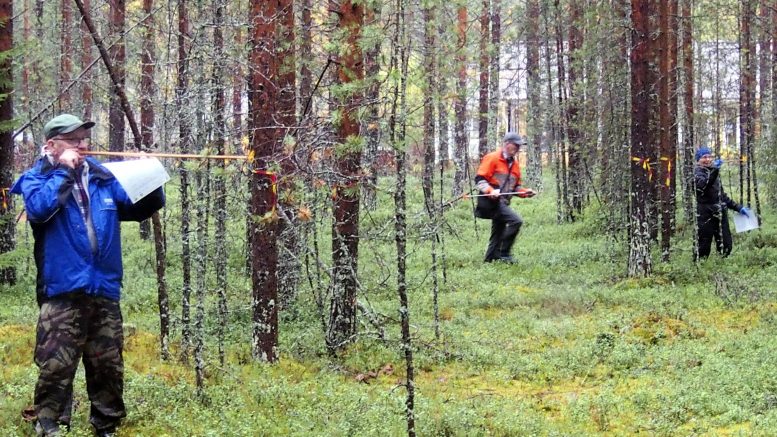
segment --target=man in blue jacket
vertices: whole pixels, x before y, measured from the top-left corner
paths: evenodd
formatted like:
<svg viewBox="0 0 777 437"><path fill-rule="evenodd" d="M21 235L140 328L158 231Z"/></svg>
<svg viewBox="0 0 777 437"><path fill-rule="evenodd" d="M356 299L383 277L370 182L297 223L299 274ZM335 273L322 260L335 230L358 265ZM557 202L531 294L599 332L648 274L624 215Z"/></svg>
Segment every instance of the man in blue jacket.
<svg viewBox="0 0 777 437"><path fill-rule="evenodd" d="M95 125L69 114L62 114L49 121L44 127L45 144L43 157L13 185L11 192L23 196L28 220L32 227L35 241L34 256L38 270L37 295L40 308L34 357L40 372L34 395L35 428L38 435L57 435L60 425L68 426L70 394L78 363L82 358L84 363L88 395L91 403L90 421L99 436L113 435L120 421L126 414L123 398L123 342L122 317L119 302L123 275L121 253L120 220L142 221L164 206L165 199L161 187L134 204L112 174L97 161L82 154L88 150L90 129Z"/></svg>

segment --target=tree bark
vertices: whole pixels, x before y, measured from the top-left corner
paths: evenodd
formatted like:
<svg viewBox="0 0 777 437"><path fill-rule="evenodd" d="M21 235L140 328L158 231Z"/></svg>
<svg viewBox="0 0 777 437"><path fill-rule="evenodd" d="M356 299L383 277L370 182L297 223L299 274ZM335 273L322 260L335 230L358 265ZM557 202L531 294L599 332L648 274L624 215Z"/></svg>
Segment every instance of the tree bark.
<svg viewBox="0 0 777 437"><path fill-rule="evenodd" d="M467 21L468 11L466 5L458 6L457 15L457 36L456 65L458 65L456 92L456 98L454 103L455 119L454 134L455 152L454 156L456 166L453 184L453 196L460 196L464 191L469 163L469 134L466 109L467 99L467 58L466 54L467 38Z"/></svg>
<svg viewBox="0 0 777 437"><path fill-rule="evenodd" d="M90 71L85 71L82 80L81 96L83 107L83 116L85 120L91 120L93 109L93 94L91 82L92 75ZM82 21L81 32L81 60L82 70L86 70L88 66L92 64L93 60L93 56L92 41L88 27ZM88 11L91 7L90 0L83 0L84 9Z"/></svg>
<svg viewBox="0 0 777 437"><path fill-rule="evenodd" d="M227 217L227 194L225 177L226 161L221 159L218 164L218 171L214 176L215 244L215 258L214 263L216 279L217 309L218 321L216 331L219 363L223 366L226 360L225 341L225 335L228 328L227 275L227 233L226 229ZM225 147L226 131L226 95L224 81L225 70L224 41L223 33L225 10L226 6L224 0L214 0L213 49L212 94L214 142L217 154L222 155L226 153Z"/></svg>
<svg viewBox="0 0 777 437"><path fill-rule="evenodd" d="M356 116L356 110L361 106L363 90L355 90L348 95L343 97L337 109L341 112L340 123L336 128L337 143L335 153L337 157L336 171L338 180L333 192L333 214L334 218L332 234L333 277L332 282L333 289L326 343L331 354L351 341L356 332L356 312L358 260L359 212L360 191L359 186L362 141L359 135L359 121ZM338 29L346 34L337 65L337 82L343 85L361 81L364 76L363 57L359 43L364 17L364 7L362 3L345 0L338 3L333 2L331 6L338 16Z"/></svg>
<svg viewBox="0 0 777 437"><path fill-rule="evenodd" d="M659 154L657 182L660 202L661 224L661 253L662 261L668 262L670 257L671 239L674 233L675 221L675 195L676 191L675 176L675 166L677 151L676 111L677 105L676 94L676 59L677 54L676 21L677 10L675 1L667 0L661 0L660 7L659 92L660 107L659 112Z"/></svg>
<svg viewBox="0 0 777 437"><path fill-rule="evenodd" d="M479 138L479 159L490 152L488 133L489 125L488 111L490 78L490 51L489 47L490 29L490 0L483 0L480 18L480 30L481 34L480 43L480 72L479 95L479 126L478 130Z"/></svg>
<svg viewBox="0 0 777 437"><path fill-rule="evenodd" d="M260 1L252 0L250 4L251 32L248 85L249 103L248 125L251 151L254 155L253 166L256 170L251 187L251 248L253 301L253 337L252 352L254 359L271 363L278 360L278 236L279 232L276 189L278 178L275 167L289 128L295 125L295 73L293 68L284 68L285 65L293 65L294 47L281 42L293 39L293 2L289 0Z"/></svg>
<svg viewBox="0 0 777 437"><path fill-rule="evenodd" d="M9 191L14 175L14 162L13 123L13 82L12 61L13 57L7 54L13 47L13 0L0 0L0 51L4 56L0 66L0 225L0 254L12 251L15 247L15 222ZM16 283L16 269L12 266L0 269L0 284L12 285Z"/></svg>
<svg viewBox="0 0 777 437"><path fill-rule="evenodd" d="M191 273L191 246L190 242L191 208L189 197L190 184L189 179L189 171L182 165L179 169L180 186L181 218L180 237L182 248L182 292L181 319L182 331L180 357L183 362L187 364L192 345L191 307L190 302L192 288ZM177 116L179 128L179 146L181 153L189 153L191 149L191 129L189 123L189 115L186 111L189 105L188 88L189 75L188 58L189 19L186 0L178 0L177 28L177 71L176 94L175 98L178 111Z"/></svg>
<svg viewBox="0 0 777 437"><path fill-rule="evenodd" d="M695 143L694 96L693 31L693 0L683 0L681 9L682 25L681 37L682 41L682 90L684 114L682 159L683 165L683 208L685 212L685 220L691 229L695 229L695 200L693 180L693 175ZM694 259L696 259L696 247L694 242Z"/></svg>
<svg viewBox="0 0 777 437"><path fill-rule="evenodd" d="M114 38L118 37L117 41L109 50L111 63L112 63L117 80L115 87L124 89L126 81L126 53L123 33L124 32L126 17L126 7L125 0L109 0L110 10L110 33ZM110 97L109 112L109 150L115 152L121 152L125 150L124 144L125 140L125 121L120 98L116 93L112 93Z"/></svg>
<svg viewBox="0 0 777 437"><path fill-rule="evenodd" d="M71 0L61 0L60 44L61 49L58 81L59 101L60 110L68 111L72 111L71 106L72 104L70 96L70 92L65 89L71 81L73 52L72 41L72 27L73 19Z"/></svg>
<svg viewBox="0 0 777 437"><path fill-rule="evenodd" d="M381 45L378 39L365 53L365 70L367 85L366 93L367 119L364 127L366 146L366 152L363 157L365 170L367 168L367 175L366 182L362 188L362 196L365 208L373 211L377 205L377 194L378 174L379 170L378 159L381 128L380 111L380 65L379 60ZM377 26L380 15L380 8L366 7L366 21L368 26Z"/></svg>
<svg viewBox="0 0 777 437"><path fill-rule="evenodd" d="M396 189L394 197L395 205L395 240L397 251L397 288L400 306L399 308L402 337L402 348L405 356L406 374L405 386L407 390L406 407L405 411L408 437L416 437L414 402L415 398L414 369L410 331L409 302L407 295L406 268L406 237L407 233L406 216L406 164L407 98L406 90L407 86L408 58L409 54L407 32L405 20L405 0L397 0L397 24L398 42L403 46L399 50L400 76L400 85L395 89L394 102L399 101L400 122L399 131L395 139L395 155L397 175Z"/></svg>
<svg viewBox="0 0 777 437"><path fill-rule="evenodd" d="M540 190L542 183L542 124L543 120L540 99L542 83L540 78L539 51L541 44L539 36L540 20L540 9L539 0L529 0L527 6L527 31L526 38L527 60L526 66L528 107L527 112L527 135L530 139L527 152L526 178L530 186Z"/></svg>
<svg viewBox="0 0 777 437"><path fill-rule="evenodd" d="M499 112L500 90L500 71L501 67L500 63L501 31L501 0L491 0L491 12L490 16L491 26L491 44L489 49L490 59L488 119L488 144L498 144L499 140L500 116ZM508 113L506 117L510 118L511 114Z"/></svg>
<svg viewBox="0 0 777 437"><path fill-rule="evenodd" d="M424 195L424 202L427 213L430 217L433 215L434 205L433 185L435 153L435 132L436 128L434 111L435 105L434 92L436 85L435 32L436 32L434 7L427 2L423 10L424 32L424 76L423 93L424 97L423 104L423 134L424 156L424 169L422 177L422 187Z"/></svg>
<svg viewBox="0 0 777 437"><path fill-rule="evenodd" d="M650 253L651 233L648 215L650 211L649 204L652 187L650 159L654 145L658 141L655 132L656 125L657 103L654 97L656 82L654 42L651 34L655 28L655 18L657 14L656 0L631 0L632 8L631 96L632 102L631 141L631 169L632 181L630 234L628 272L629 276L648 276L652 271L652 261Z"/></svg>

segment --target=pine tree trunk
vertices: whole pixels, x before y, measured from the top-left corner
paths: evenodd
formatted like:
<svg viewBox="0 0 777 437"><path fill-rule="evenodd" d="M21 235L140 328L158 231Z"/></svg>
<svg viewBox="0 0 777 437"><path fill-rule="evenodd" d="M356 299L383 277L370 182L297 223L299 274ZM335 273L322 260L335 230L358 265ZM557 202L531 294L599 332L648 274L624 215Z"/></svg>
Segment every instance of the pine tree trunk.
<svg viewBox="0 0 777 437"><path fill-rule="evenodd" d="M653 30L651 23L657 12L656 0L632 0L632 16L631 89L632 109L631 132L631 172L632 176L631 213L628 271L629 276L648 276L652 271L652 261L650 253L651 229L648 216L651 190L653 186L650 177L650 158L652 150L657 141L655 130L656 125L657 103L651 91L656 85L656 80L654 43L651 34Z"/></svg>
<svg viewBox="0 0 777 437"><path fill-rule="evenodd" d="M118 38L117 42L109 48L110 59L119 82L113 86L124 90L126 81L125 65L126 61L125 40L123 35L125 26L126 16L126 7L125 0L110 0L110 33L113 38ZM110 93L109 116L109 150L115 152L121 152L125 150L125 116L122 109L120 97L115 93Z"/></svg>
<svg viewBox="0 0 777 437"><path fill-rule="evenodd" d="M483 0L480 18L480 30L481 34L480 43L480 72L479 95L479 126L478 130L479 140L479 159L490 152L488 133L489 128L488 123L488 113L490 77L490 55L489 48L490 26L490 0Z"/></svg>
<svg viewBox="0 0 777 437"><path fill-rule="evenodd" d="M489 48L490 58L488 121L488 144L499 144L500 117L498 112L500 97L500 72L501 22L501 0L491 0L491 12L490 16L491 24L491 44ZM511 114L508 113L508 119Z"/></svg>
<svg viewBox="0 0 777 437"><path fill-rule="evenodd" d="M13 0L0 0L0 53L6 55L0 63L0 222L0 255L12 251L15 247L15 221L8 187L13 183L14 169L13 154L14 149L13 136L13 88L12 56L8 55L9 51L13 48L13 23L11 19L13 15ZM0 284L12 285L16 283L16 269L12 266L0 269Z"/></svg>
<svg viewBox="0 0 777 437"><path fill-rule="evenodd" d="M236 60L232 67L234 72L232 75L232 95L231 104L232 108L231 127L230 137L234 146L233 153L240 154L246 153L242 146L242 140L244 135L243 128L242 115L243 91L245 87L245 74L243 70L243 62ZM244 40L242 26L235 28L235 44L238 46L244 46Z"/></svg>
<svg viewBox="0 0 777 437"><path fill-rule="evenodd" d="M380 65L379 61L380 51L380 42L376 41L374 45L368 49L365 55L365 70L367 85L365 98L368 106L366 124L364 128L366 140L363 166L367 171L366 182L362 188L362 196L364 207L373 211L377 205L377 197L376 190L378 182L378 160L380 136L381 131L380 120ZM379 17L380 10L372 7L368 7L366 18L368 25L375 25Z"/></svg>
<svg viewBox="0 0 777 437"><path fill-rule="evenodd" d="M255 172L251 187L251 249L253 298L252 302L253 318L252 353L255 360L273 363L278 360L278 264L279 258L278 239L280 230L278 222L278 200L276 196L279 178L273 167L280 156L288 130L296 124L295 112L296 104L295 80L296 76L294 69L282 68L293 60L294 46L281 43L293 39L293 2L289 0L260 1L252 0L250 4L251 30L251 50L249 54L249 114L248 121L251 149L255 155L254 166ZM282 173L283 178L292 177Z"/></svg>
<svg viewBox="0 0 777 437"><path fill-rule="evenodd" d="M180 186L181 219L180 237L182 248L182 288L181 323L182 327L181 350L181 359L184 363L188 362L192 341L190 313L190 300L192 287L191 280L191 250L190 245L191 207L189 197L189 172L184 165L179 168ZM189 115L186 111L189 106L188 87L189 80L188 53L189 22L186 0L178 0L177 68L176 105L178 109L179 139L181 153L189 153L191 149L191 131L189 123Z"/></svg>
<svg viewBox="0 0 777 437"><path fill-rule="evenodd" d="M752 41L751 25L753 10L751 0L741 0L740 21L741 25L739 37L740 41L739 53L740 57L740 99L739 103L740 143L740 155L739 166L740 170L739 189L740 194L739 203L745 205L751 205L751 171L750 158L753 140L753 94L755 82L754 77L754 63L755 53Z"/></svg>
<svg viewBox="0 0 777 437"><path fill-rule="evenodd" d="M690 229L695 229L695 200L693 180L695 141L694 89L693 38L693 0L683 0L681 9L682 25L681 35L682 39L682 60L683 66L681 70L683 91L682 89L684 115L682 161L683 177L683 208L685 212L685 221ZM694 248L694 260L696 257L696 248Z"/></svg>
<svg viewBox="0 0 777 437"><path fill-rule="evenodd" d="M218 160L219 171L214 175L215 245L215 258L214 263L216 279L217 309L218 321L216 331L218 350L219 363L223 366L226 360L225 344L225 334L228 328L227 279L227 234L226 230L227 216L227 194L225 178L226 166L226 160ZM212 93L214 142L217 154L221 155L225 154L226 122L226 94L224 82L225 69L223 26L226 4L221 0L214 0L213 51Z"/></svg>
<svg viewBox="0 0 777 437"><path fill-rule="evenodd" d="M153 1L149 0L143 0L143 13L146 15L143 23L144 32L141 50L140 110L141 132L142 142L147 150L153 150L155 147L153 131L154 121L154 105L153 98L156 94L154 83L155 55L155 37L153 16L151 14ZM140 238L144 240L148 240L151 232L149 219L141 222L139 228Z"/></svg>
<svg viewBox="0 0 777 437"><path fill-rule="evenodd" d="M676 123L677 93L675 76L676 72L677 41L676 34L676 20L677 10L675 1L661 0L660 7L659 68L659 133L660 137L659 146L658 177L656 182L658 186L661 218L661 253L662 261L668 262L670 258L671 238L674 234L675 220L675 165L677 153Z"/></svg>
<svg viewBox="0 0 777 437"><path fill-rule="evenodd" d="M333 353L351 341L356 333L356 312L358 260L359 210L360 191L359 186L361 151L359 132L359 121L356 117L356 109L360 107L362 99L362 90L356 90L347 96L343 96L339 104L342 115L336 134L337 142L336 148L342 148L341 152L334 152L341 158L337 160L336 171L339 177L333 192L333 214L332 245L333 275L332 282L333 290L327 336L326 340L329 351ZM362 3L343 0L338 5L333 2L331 6L338 16L338 28L344 32L346 36L337 67L337 80L340 85L362 80L364 75L363 57L359 43L364 17L364 7Z"/></svg>
<svg viewBox="0 0 777 437"><path fill-rule="evenodd" d="M564 45L563 25L559 0L554 2L556 17L556 52L558 85L557 98L558 117L557 130L559 134L557 140L557 163L556 167L557 173L557 205L560 209L557 214L562 222L570 222L574 220L569 181L570 175L571 159L569 147L569 114L568 110L569 100L567 92L569 85L567 79Z"/></svg>
<svg viewBox="0 0 777 437"><path fill-rule="evenodd" d="M140 109L142 142L146 150L153 150L155 146L153 133L155 126L155 117L153 100L156 93L154 82L155 61L154 20L151 14L153 7L153 0L143 0L143 11L146 17L143 24L144 30L141 59L141 79L140 83L141 95ZM164 232L159 214L155 212L151 219L155 244L156 270L158 293L158 302L160 322L160 353L163 360L169 359L169 323L170 319L169 300L166 281L166 246Z"/></svg>
<svg viewBox="0 0 777 437"><path fill-rule="evenodd" d="M61 0L60 44L61 50L58 80L59 102L60 111L72 111L71 106L72 104L69 92L65 90L71 80L72 70L73 49L72 44L72 32L73 23L72 4L71 0Z"/></svg>
<svg viewBox="0 0 777 437"><path fill-rule="evenodd" d="M527 117L527 135L530 140L527 152L526 178L530 185L537 190L541 189L542 177L542 155L541 151L542 143L543 118L542 116L543 110L540 103L541 85L539 59L540 48L539 29L540 8L539 0L529 0L527 7L527 34L526 39L527 57L526 66L528 102Z"/></svg>
<svg viewBox="0 0 777 437"><path fill-rule="evenodd" d="M93 108L93 94L91 82L92 76L91 72L84 72L82 79L81 98L83 106L83 116L85 120L91 120ZM84 70L93 62L92 53L92 41L86 25L82 23L81 29L81 62L82 70ZM91 10L90 0L82 0L86 10Z"/></svg>
<svg viewBox="0 0 777 437"><path fill-rule="evenodd" d="M436 30L433 5L428 4L423 10L424 32L424 75L425 79L423 88L423 134L424 156L424 169L422 177L422 187L424 195L424 202L427 213L430 217L433 215L434 203L433 187L435 152L435 116L434 112L435 104L434 97L436 85L435 34Z"/></svg>
<svg viewBox="0 0 777 437"><path fill-rule="evenodd" d="M457 38L456 65L458 66L456 92L456 99L454 103L455 117L454 135L455 151L455 169L452 194L459 197L464 191L469 163L469 134L466 109L467 97L467 60L466 53L467 37L466 33L468 12L466 6L460 6L457 11Z"/></svg>
<svg viewBox="0 0 777 437"><path fill-rule="evenodd" d="M405 386L407 390L406 411L407 432L409 437L415 437L416 433L415 427L414 394L414 370L412 348L410 333L409 305L407 296L406 265L407 254L406 249L407 228L406 219L406 166L407 90L408 59L409 53L407 31L405 20L405 0L397 0L397 11L398 41L403 47L399 49L400 57L400 85L395 89L394 102L399 101L399 131L394 142L397 177L395 196L395 241L397 249L397 288L400 304L399 312L402 337L402 348L405 356L406 372Z"/></svg>
<svg viewBox="0 0 777 437"><path fill-rule="evenodd" d="M207 270L208 246L209 242L208 229L210 210L209 206L210 200L210 188L209 163L203 171L197 172L195 185L198 195L195 201L197 216L196 230L197 248L194 265L196 274L195 283L195 294L196 298L194 324L194 346L195 380L198 397L204 400L205 366L205 305Z"/></svg>
<svg viewBox="0 0 777 437"><path fill-rule="evenodd" d="M580 114L583 103L584 96L578 92L580 71L582 61L580 52L582 48L581 14L579 0L573 0L570 5L570 17L568 45L569 49L568 76L567 91L568 89L566 120L568 147L568 172L569 200L571 207L569 218L573 222L577 215L581 215L583 210L586 187L586 180L582 155L584 143L580 128L582 123Z"/></svg>

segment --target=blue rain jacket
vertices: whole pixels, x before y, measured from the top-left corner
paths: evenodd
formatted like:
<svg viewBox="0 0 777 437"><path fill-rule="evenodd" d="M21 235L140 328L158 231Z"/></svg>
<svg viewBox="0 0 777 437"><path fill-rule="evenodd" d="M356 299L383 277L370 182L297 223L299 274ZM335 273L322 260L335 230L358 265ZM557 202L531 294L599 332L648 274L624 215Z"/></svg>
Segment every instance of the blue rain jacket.
<svg viewBox="0 0 777 437"><path fill-rule="evenodd" d="M14 183L10 193L22 195L28 220L33 230L35 240L34 255L38 271L37 285L39 297L51 297L67 293L84 293L119 300L123 274L121 252L120 221L143 221L165 205L165 196L161 187L136 203L132 203L124 190L113 175L97 161L91 158L85 158L89 165L88 187L90 199L90 211L97 241L97 251L93 254L87 234L86 224L73 195L76 172L70 168L51 164L46 157L40 159Z"/></svg>

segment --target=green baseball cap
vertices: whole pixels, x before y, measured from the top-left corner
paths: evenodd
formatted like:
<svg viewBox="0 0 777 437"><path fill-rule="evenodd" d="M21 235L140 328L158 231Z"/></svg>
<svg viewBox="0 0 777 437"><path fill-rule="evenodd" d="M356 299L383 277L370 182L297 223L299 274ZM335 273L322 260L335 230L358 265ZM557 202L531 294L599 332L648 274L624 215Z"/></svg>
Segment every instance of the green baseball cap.
<svg viewBox="0 0 777 437"><path fill-rule="evenodd" d="M85 122L73 115L69 114L59 114L44 125L44 134L46 141L58 135L70 133L80 128L90 129L95 126L95 122L89 121Z"/></svg>

